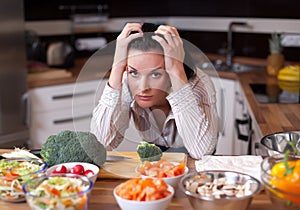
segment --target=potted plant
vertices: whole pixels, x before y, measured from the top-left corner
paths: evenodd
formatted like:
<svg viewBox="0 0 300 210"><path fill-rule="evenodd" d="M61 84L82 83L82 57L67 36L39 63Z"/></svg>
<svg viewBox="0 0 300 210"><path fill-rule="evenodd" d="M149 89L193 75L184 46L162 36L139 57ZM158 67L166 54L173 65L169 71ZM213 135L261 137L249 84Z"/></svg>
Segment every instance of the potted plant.
<svg viewBox="0 0 300 210"><path fill-rule="evenodd" d="M267 58L267 71L268 75L273 76L277 76L278 73L281 68L283 68L285 60L284 56L282 53L281 37L280 34L276 33L272 33L274 34L271 34L271 39L269 39L269 47L270 53L268 57Z"/></svg>

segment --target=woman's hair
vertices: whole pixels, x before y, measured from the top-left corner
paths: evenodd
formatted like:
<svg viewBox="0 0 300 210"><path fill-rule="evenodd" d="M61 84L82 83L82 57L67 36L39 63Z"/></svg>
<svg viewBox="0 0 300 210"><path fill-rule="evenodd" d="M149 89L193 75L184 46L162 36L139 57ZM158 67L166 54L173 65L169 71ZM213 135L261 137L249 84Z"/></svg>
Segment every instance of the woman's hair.
<svg viewBox="0 0 300 210"><path fill-rule="evenodd" d="M156 35L161 37L164 38L163 35L153 33L158 27L157 25L149 23L144 23L142 27L144 34L142 37L139 37L131 41L128 45L128 50L133 49L138 50L143 52L147 52L151 50L157 50L163 53L164 52L163 48L160 44L160 43L153 39L152 36ZM183 64L184 64L185 73L188 79L190 79L195 73L195 65L189 53L185 51L185 56Z"/></svg>

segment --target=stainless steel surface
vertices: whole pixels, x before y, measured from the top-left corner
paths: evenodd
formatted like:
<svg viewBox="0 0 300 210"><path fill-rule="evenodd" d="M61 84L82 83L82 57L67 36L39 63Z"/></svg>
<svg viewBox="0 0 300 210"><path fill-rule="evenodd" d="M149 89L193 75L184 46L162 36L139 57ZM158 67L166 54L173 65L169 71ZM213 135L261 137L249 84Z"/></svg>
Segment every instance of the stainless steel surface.
<svg viewBox="0 0 300 210"><path fill-rule="evenodd" d="M216 60L211 64L207 62L202 63L201 65L201 69L206 70L211 70L222 71L238 73L246 72L254 70L258 70L266 68L263 66L256 65L237 63L233 63L229 66L225 63L220 60Z"/></svg>
<svg viewBox="0 0 300 210"><path fill-rule="evenodd" d="M288 143L289 142L294 142L299 151L300 151L300 131L290 131L288 132L281 132L272 134L265 136L261 139L261 144L265 149L266 147L269 156L271 156L277 154L281 154L285 153L285 151L289 150L293 151L291 147Z"/></svg>
<svg viewBox="0 0 300 210"><path fill-rule="evenodd" d="M1 0L0 7L0 47L1 45L0 54L0 60L1 64L0 69L0 147L5 148L16 146L22 146L28 139L28 130L25 124L26 97L24 98L27 88L27 81L26 60L25 45L23 1L15 0Z"/></svg>
<svg viewBox="0 0 300 210"><path fill-rule="evenodd" d="M202 210L206 209L211 210L234 210L232 209L246 210L250 204L254 195L261 191L261 186L260 182L256 179L250 176L243 174L235 172L225 171L204 171L202 172L190 173L185 176L181 180L179 184L179 189L183 191L186 196L188 197L189 201L195 210ZM195 177L198 173L209 178L215 179L223 177L231 184L244 184L247 182L251 183L252 193L251 195L238 198L237 197L227 198L221 198L215 199L210 197L202 196L198 194L192 193L186 190L183 183L188 179Z"/></svg>
<svg viewBox="0 0 300 210"><path fill-rule="evenodd" d="M234 27L237 26L242 27L246 27L249 25L245 22L230 22L229 27L228 25L227 38L227 42L226 59L226 66L231 67L232 63L232 58L234 53L232 45L232 32Z"/></svg>
<svg viewBox="0 0 300 210"><path fill-rule="evenodd" d="M246 64L237 63L233 63L229 66L224 63L216 62L215 65L216 70L219 71L225 71L239 73L255 70L261 69L265 68L262 66Z"/></svg>
<svg viewBox="0 0 300 210"><path fill-rule="evenodd" d="M106 160L106 162L114 162L128 160L132 159L132 158L124 156L112 155L107 155Z"/></svg>

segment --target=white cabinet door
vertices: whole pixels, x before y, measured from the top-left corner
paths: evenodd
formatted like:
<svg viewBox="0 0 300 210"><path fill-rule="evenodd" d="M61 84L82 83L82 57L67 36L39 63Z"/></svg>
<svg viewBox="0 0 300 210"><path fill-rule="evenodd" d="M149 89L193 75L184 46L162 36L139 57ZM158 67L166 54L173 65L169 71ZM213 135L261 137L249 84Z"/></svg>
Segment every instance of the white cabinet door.
<svg viewBox="0 0 300 210"><path fill-rule="evenodd" d="M42 145L50 135L56 134L63 130L89 131L90 123L92 112L102 93L104 86L108 80L106 79L95 81L80 82L69 84L44 87L32 89L29 92L30 104L30 114L31 118L29 123L30 127L30 147L35 149L41 147Z"/></svg>
<svg viewBox="0 0 300 210"><path fill-rule="evenodd" d="M222 155L232 155L233 151L233 147L234 141L233 137L234 129L234 124L235 94L235 86L236 80L225 79L216 77L211 77L214 84L216 90L217 108L220 120L220 131L217 145L215 154Z"/></svg>

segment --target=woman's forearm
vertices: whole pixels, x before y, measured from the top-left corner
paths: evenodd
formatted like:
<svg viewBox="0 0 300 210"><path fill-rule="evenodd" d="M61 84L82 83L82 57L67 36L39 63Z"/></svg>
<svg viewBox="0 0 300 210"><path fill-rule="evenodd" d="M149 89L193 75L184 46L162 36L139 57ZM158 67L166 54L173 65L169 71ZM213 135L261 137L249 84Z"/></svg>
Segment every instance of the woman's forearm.
<svg viewBox="0 0 300 210"><path fill-rule="evenodd" d="M115 148L122 142L125 132L128 127L129 121L129 105L122 104L120 97L120 90L114 90L107 86L106 87L98 104L94 110L91 122L91 132L95 134L99 141L106 147L110 149Z"/></svg>

